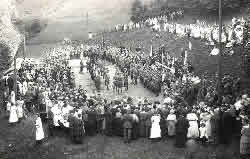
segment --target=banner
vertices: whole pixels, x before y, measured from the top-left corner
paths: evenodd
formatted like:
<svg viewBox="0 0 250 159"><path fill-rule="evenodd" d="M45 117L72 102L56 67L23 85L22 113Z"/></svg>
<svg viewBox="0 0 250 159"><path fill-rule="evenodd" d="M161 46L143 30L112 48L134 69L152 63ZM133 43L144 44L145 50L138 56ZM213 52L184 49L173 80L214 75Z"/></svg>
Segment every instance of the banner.
<svg viewBox="0 0 250 159"><path fill-rule="evenodd" d="M189 40L189 50L192 50L192 44Z"/></svg>

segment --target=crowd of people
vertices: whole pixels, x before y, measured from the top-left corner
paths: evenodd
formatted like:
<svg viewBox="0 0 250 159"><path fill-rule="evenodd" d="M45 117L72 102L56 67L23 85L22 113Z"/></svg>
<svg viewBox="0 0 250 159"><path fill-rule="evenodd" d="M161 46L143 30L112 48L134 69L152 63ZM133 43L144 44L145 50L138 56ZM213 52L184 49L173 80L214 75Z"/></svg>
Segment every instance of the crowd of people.
<svg viewBox="0 0 250 159"><path fill-rule="evenodd" d="M130 22L130 23L122 25L116 25L116 31L126 31L148 27L152 28L155 31L162 31L167 32L178 35L180 37L186 37L203 40L208 45L217 46L219 41L219 24L208 24L207 22L198 20L190 24L186 24L178 23L174 20L171 20L170 16L162 16L152 17L137 23ZM231 48L238 45L242 45L246 44L244 39L248 33L246 28L247 26L247 21L244 17L238 18L233 17L231 24L223 25L222 36L222 42L225 43L226 47ZM181 15L175 18L179 18L184 14L180 11L176 11L174 15Z"/></svg>
<svg viewBox="0 0 250 159"><path fill-rule="evenodd" d="M28 112L38 112L35 123L36 127L36 139L39 144L45 138L44 127L44 119L46 119L49 132L48 136L54 136L56 131L65 131L75 143L82 143L84 135L94 135L97 133L103 133L106 135L115 135L124 137L124 142L128 143L135 139L142 137L150 138L153 142L161 139L167 136L175 137L177 147L183 147L188 139L197 139L203 144L230 144L234 136L241 137L241 144L240 151L243 156L249 157L250 143L250 130L249 126L250 102L250 98L247 92L242 91L239 78L235 79L229 76L225 76L222 82L222 102L218 97L218 93L216 88L216 84L209 84L205 77L196 77L193 72L185 67L183 58L169 58L169 66L161 66L150 57L145 57L139 54L131 53L115 47L111 47L105 50L101 50L96 46L86 46L76 52L74 46L66 45L48 52L41 60L41 64L24 63L18 71L17 86L17 91L15 91L13 75L7 76L1 81L4 89L4 106L9 117L9 123L13 125L27 116ZM164 98L160 101L151 101L145 98L137 100L132 97L127 97L115 100L106 99L105 97L98 93L94 95L89 93L80 86L77 88L75 82L74 73L69 65L69 61L73 54L79 58L85 57L89 59L85 66L83 63L80 72L86 67L89 71L92 79L96 81L96 87L99 87L101 75L108 84L108 74L106 69L102 67L98 67L98 60L105 60L117 66L117 71L122 72L127 77L133 80L135 84L140 81L144 86L157 94L164 92Z"/></svg>
<svg viewBox="0 0 250 159"><path fill-rule="evenodd" d="M183 144L187 138L200 138L202 143L223 143L227 144L231 142L234 135L240 137L240 131L248 127L248 117L246 117L249 112L249 98L247 94L242 94L240 86L240 79L225 75L222 81L223 89L223 94L222 105L219 104L217 91L212 85L208 86L209 84L204 77L201 81L197 76L189 79L184 76L189 76L184 73L178 75L182 78L178 79L175 75L166 74L163 81L169 83L164 80L169 80L173 78L166 90L165 98L162 102L149 103L146 99L135 104L136 105L127 104L128 101L117 106L112 106L111 110L115 111L115 118L113 122L109 127L107 124L107 128L112 127L115 134L122 136L124 136L125 142L129 142L131 139L146 135L147 137L154 138L162 137L166 135L176 135L177 139L176 144L184 146ZM123 54L116 48L114 48L101 53L93 49L86 51L88 55L93 55L98 59L107 60L118 66L122 70L128 70L129 74L133 72L131 68L133 64L143 63L143 59L136 56ZM142 74L141 70L137 69L139 72L139 79ZM243 137L241 142L245 142L245 137ZM126 64L126 60L131 62ZM118 53L116 55L114 50Z"/></svg>
<svg viewBox="0 0 250 159"><path fill-rule="evenodd" d="M150 16L140 17L141 21L137 22L133 22L131 21L127 24L118 24L116 25L114 30L117 31L127 31L135 29L139 29L149 25L153 25L158 24L158 22L162 23L166 21L175 21L184 17L184 10L180 9L178 10L168 10L164 13L160 15L154 16L148 17Z"/></svg>

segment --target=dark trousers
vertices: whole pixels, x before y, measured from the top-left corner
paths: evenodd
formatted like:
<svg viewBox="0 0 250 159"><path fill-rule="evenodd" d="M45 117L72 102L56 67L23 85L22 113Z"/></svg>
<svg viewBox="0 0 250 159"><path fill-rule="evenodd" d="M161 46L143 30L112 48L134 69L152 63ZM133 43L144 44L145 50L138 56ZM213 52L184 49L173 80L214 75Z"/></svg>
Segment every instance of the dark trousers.
<svg viewBox="0 0 250 159"><path fill-rule="evenodd" d="M201 139L201 142L204 146L206 143L207 139L204 135Z"/></svg>
<svg viewBox="0 0 250 159"><path fill-rule="evenodd" d="M48 126L48 136L50 137L54 136L54 125L51 123L49 123Z"/></svg>
<svg viewBox="0 0 250 159"><path fill-rule="evenodd" d="M149 138L150 136L150 126L146 126L146 137Z"/></svg>

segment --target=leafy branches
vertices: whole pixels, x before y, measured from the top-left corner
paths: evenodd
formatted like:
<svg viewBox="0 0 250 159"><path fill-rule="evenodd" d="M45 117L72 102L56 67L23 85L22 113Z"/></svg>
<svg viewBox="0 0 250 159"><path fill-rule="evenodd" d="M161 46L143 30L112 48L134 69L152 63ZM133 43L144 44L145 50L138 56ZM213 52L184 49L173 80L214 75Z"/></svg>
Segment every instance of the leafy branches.
<svg viewBox="0 0 250 159"><path fill-rule="evenodd" d="M1 43L0 44L0 79L4 71L8 69L10 65L11 61L10 52L10 50L7 45L5 45Z"/></svg>

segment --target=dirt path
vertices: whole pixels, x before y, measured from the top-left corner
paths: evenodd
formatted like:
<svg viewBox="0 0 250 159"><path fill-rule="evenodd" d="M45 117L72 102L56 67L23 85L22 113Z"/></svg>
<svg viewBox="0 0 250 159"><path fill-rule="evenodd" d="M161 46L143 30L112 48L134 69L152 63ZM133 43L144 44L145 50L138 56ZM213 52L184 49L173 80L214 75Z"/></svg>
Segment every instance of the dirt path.
<svg viewBox="0 0 250 159"><path fill-rule="evenodd" d="M163 98L160 96L156 97L154 93L153 93L149 90L143 87L144 86L140 83L139 83L136 85L132 84L132 82L130 78L129 79L129 87L128 91L125 91L125 88L123 88L123 92L118 94L118 93L113 91L111 87L108 91L106 88L104 84L104 80L105 79L101 78L101 88L100 93L105 97L109 99L113 99L122 97L127 96L129 96L135 99L138 99L139 97L144 98L148 98L148 99L153 101L157 100L161 100ZM80 67L80 60L70 60L70 62L69 63L72 68L72 70L74 73L75 74L76 86L82 85L83 88L87 90L87 92L91 94L95 94L97 90L96 89L94 83L91 79L89 72L79 73ZM109 70L110 82L111 84L113 80L112 80L115 74L115 65L109 64L111 63L106 62L105 65Z"/></svg>

